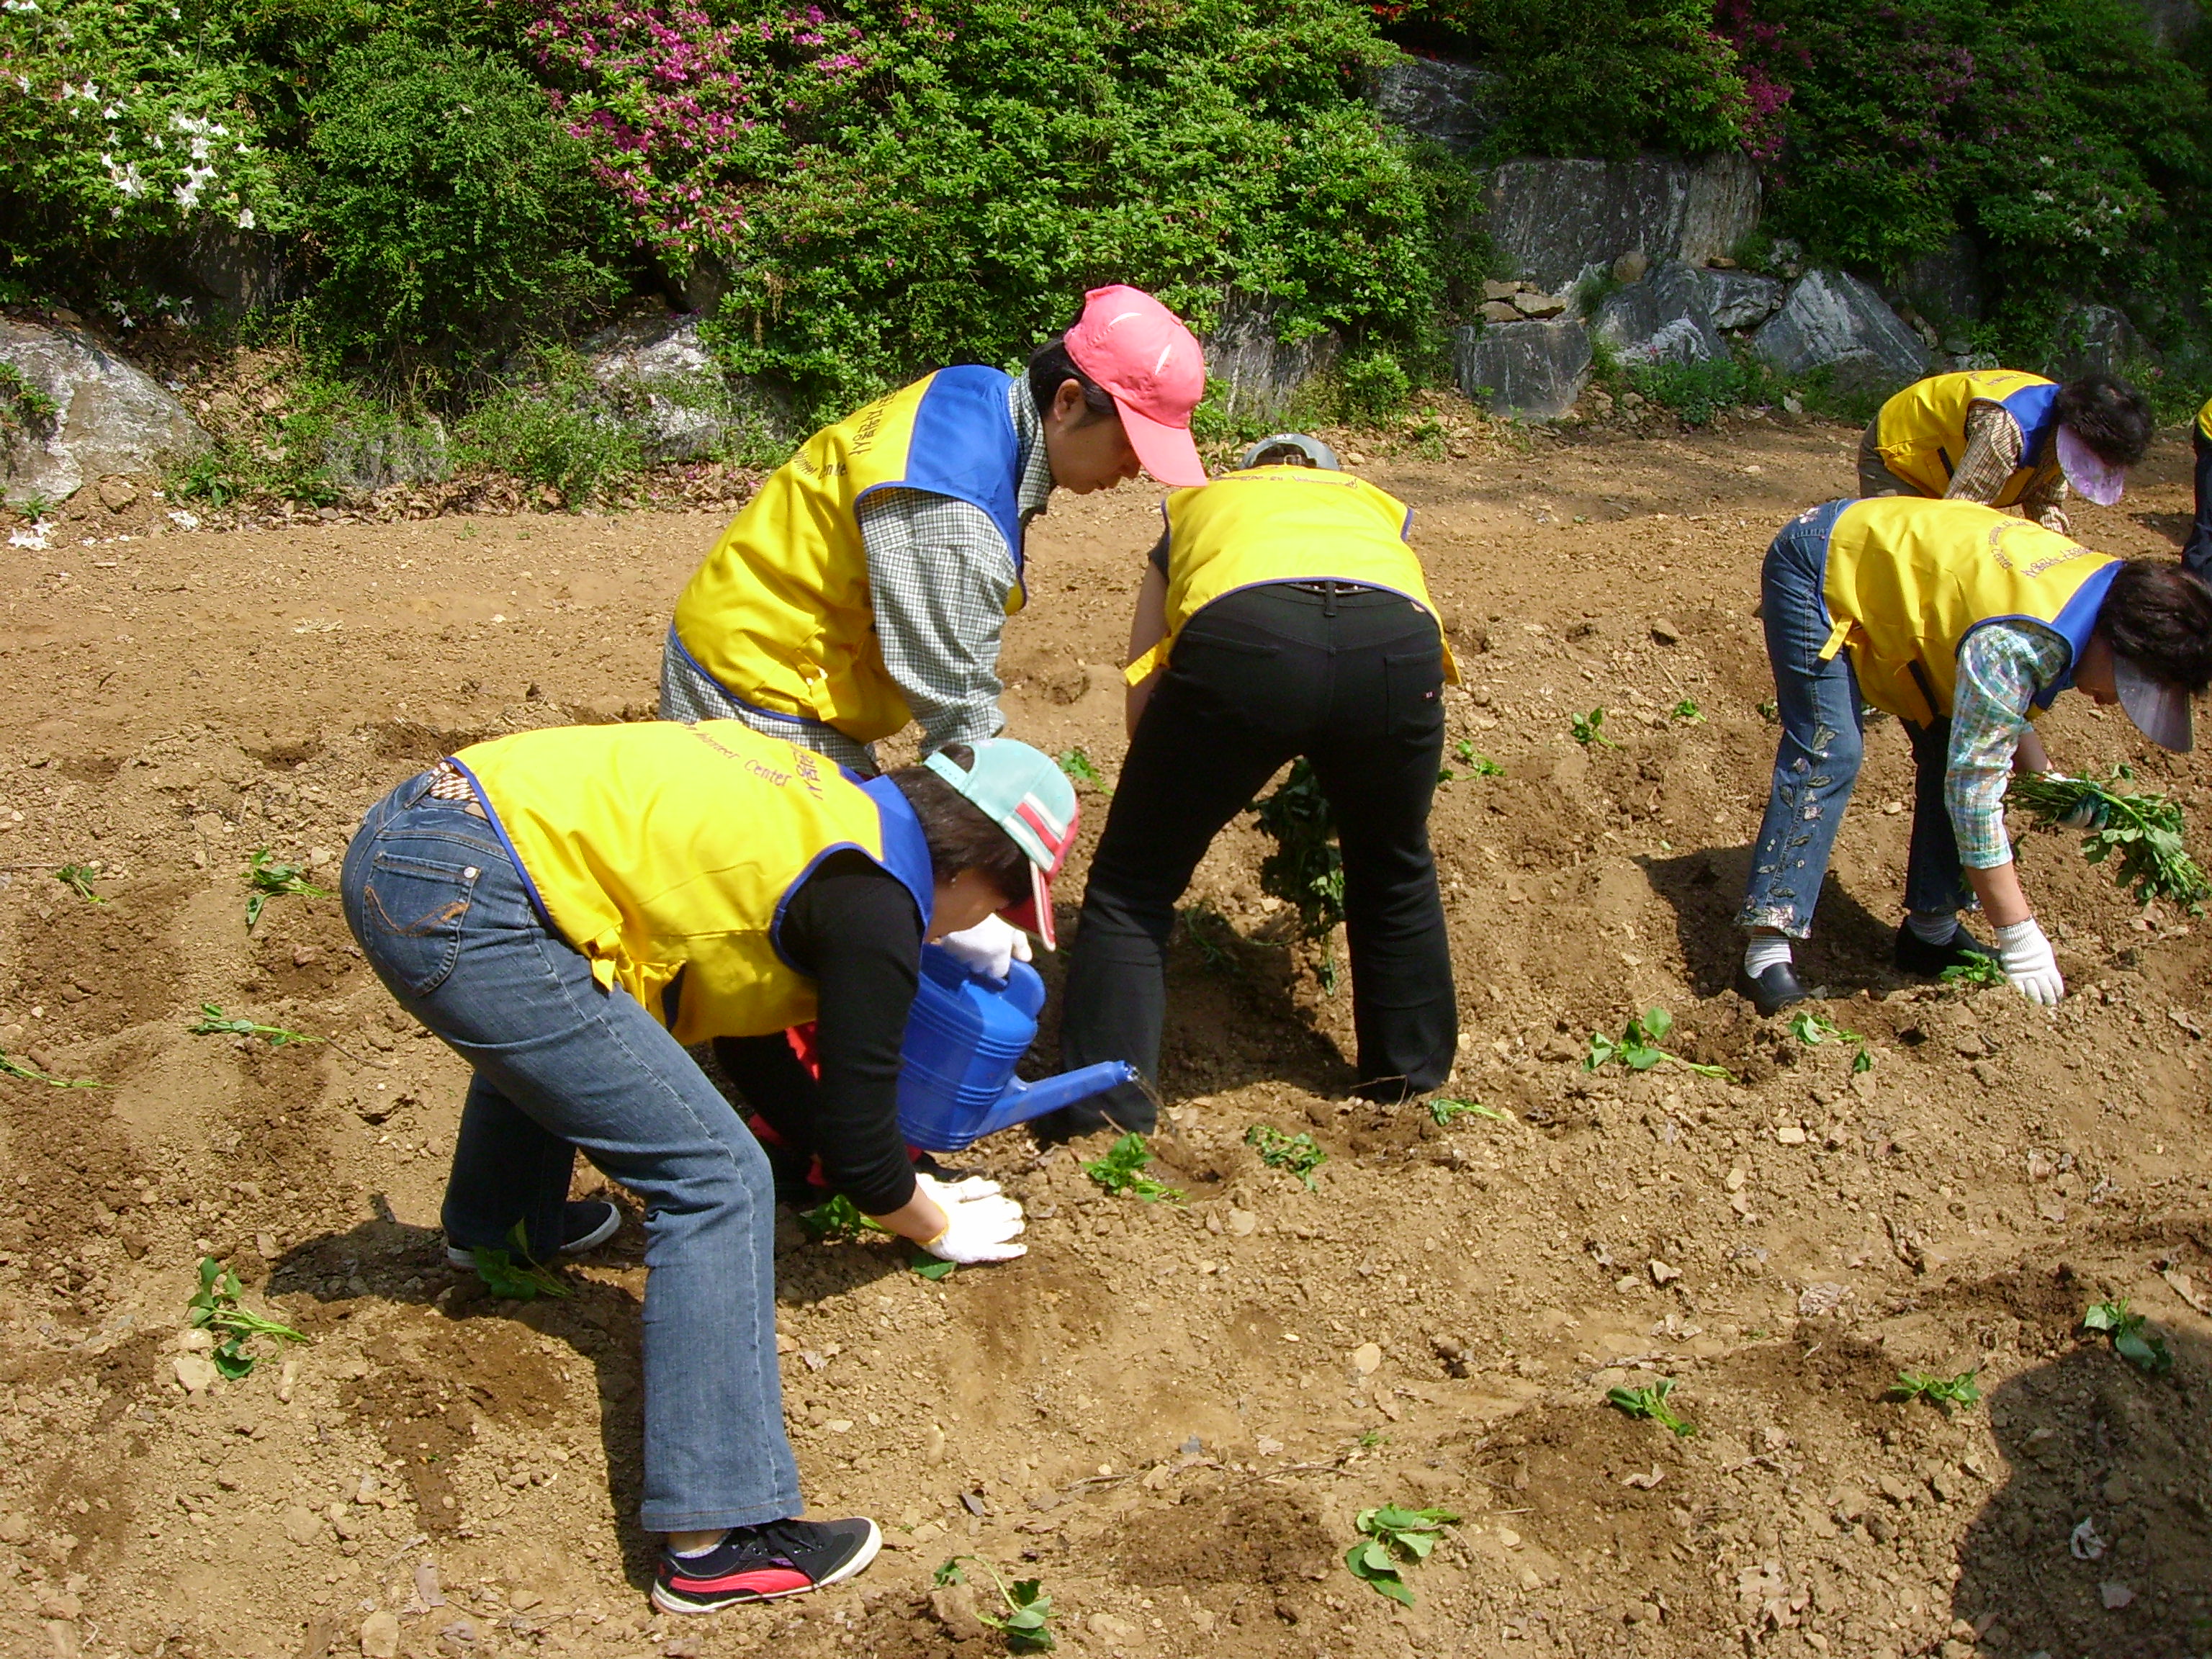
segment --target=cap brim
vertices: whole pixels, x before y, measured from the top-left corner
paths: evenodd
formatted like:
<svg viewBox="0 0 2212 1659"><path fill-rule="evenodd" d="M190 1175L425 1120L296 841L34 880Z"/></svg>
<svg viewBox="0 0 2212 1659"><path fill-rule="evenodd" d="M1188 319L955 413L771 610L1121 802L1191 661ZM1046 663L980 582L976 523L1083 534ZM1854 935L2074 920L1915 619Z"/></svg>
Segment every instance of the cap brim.
<svg viewBox="0 0 2212 1659"><path fill-rule="evenodd" d="M1035 935L1048 951L1056 951L1056 936L1048 879L1042 869L1032 863L1030 866L1031 890L1029 898L999 913L1005 921Z"/></svg>
<svg viewBox="0 0 2212 1659"><path fill-rule="evenodd" d="M1138 413L1116 398L1124 429L1146 471L1159 483L1174 488L1201 486L1210 482L1188 428L1170 426Z"/></svg>
<svg viewBox="0 0 2212 1659"><path fill-rule="evenodd" d="M2193 750L2193 713L2189 695L2183 688L2160 684L2146 676L2128 659L2115 653L2112 659L2115 686L2124 710L2142 735L2170 751L2185 753Z"/></svg>
<svg viewBox="0 0 2212 1659"><path fill-rule="evenodd" d="M2057 434L2057 452L2061 467L2069 484L2081 496L2097 505L2109 507L2116 504L2123 496L2126 475L2126 469L2112 465L2095 454L2069 428L2061 426Z"/></svg>

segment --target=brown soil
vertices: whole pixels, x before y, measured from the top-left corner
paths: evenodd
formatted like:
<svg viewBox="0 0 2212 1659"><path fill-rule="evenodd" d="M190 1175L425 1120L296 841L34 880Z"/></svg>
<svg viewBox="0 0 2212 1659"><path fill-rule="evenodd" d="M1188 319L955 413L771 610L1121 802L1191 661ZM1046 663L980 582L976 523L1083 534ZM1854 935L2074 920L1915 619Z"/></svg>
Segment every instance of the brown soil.
<svg viewBox="0 0 2212 1659"><path fill-rule="evenodd" d="M1455 1092L1510 1114L1453 1121L1345 1102L1348 1008L1257 880L1261 838L1241 820L1202 866L1197 935L1177 938L1160 1159L1188 1201L1150 1206L1101 1194L1071 1153L1010 1133L975 1152L1036 1218L1027 1260L927 1284L878 1244L787 1245L781 1259L788 1414L816 1510L881 1516L894 1548L849 1589L679 1626L648 1614L649 1543L635 1531L640 1244L635 1218L559 1304L497 1303L445 1265L435 1217L463 1074L378 991L327 897L280 896L249 934L240 870L263 844L329 878L356 815L409 768L484 732L647 711L670 599L719 526L718 514L494 517L78 539L15 558L0 647L0 1048L97 1091L1 1078L0 1647L10 1653L216 1656L403 1654L979 1655L1002 1648L930 1574L955 1553L1043 1582L1068 1650L1138 1655L2190 1656L2212 1648L2212 1437L2196 1404L2212 1376L2212 1173L2203 1167L2207 936L2170 909L2140 915L2056 837L2029 837L2022 857L2075 993L2060 1009L1899 982L1887 966L1905 842L1905 745L1879 731L1808 962L1875 1065L1757 1019L1728 991L1735 903L1773 744L1754 604L1759 553L1787 514L1850 488L1853 434L1756 421L1704 435L1482 439L1460 460L1377 460L1372 476L1406 497L1468 674L1450 733L1506 769L1443 787L1436 815L1466 1029ZM1032 605L1009 629L1012 730L1055 750L1081 744L1110 779L1121 749L1117 659L1155 503L1133 489L1056 507L1033 536ZM313 1342L189 1394L182 1313L206 1251ZM1344 1570L1356 1515L1388 1500L1460 1514L1401 1610ZM1680 1021L1676 1047L1741 1079L1583 1071L1587 1035L1656 1002ZM2052 751L2075 769L2124 761L2201 810L2197 774L2072 698L2050 725ZM2166 444L2125 505L2078 526L2115 551L2169 550L2187 504L2185 449ZM2172 1349L2171 1376L2142 1376L2077 1326L2105 1295L2132 1297ZM1978 1369L1985 1404L1953 1414L1883 1397L1899 1370ZM1311 1133L1330 1156L1311 1193L1243 1145L1252 1123ZM202 1001L334 1042L283 1048L185 1031ZM1696 1436L1608 1410L1605 1390L1669 1377ZM1567 716L1602 705L1619 748L1577 747ZM52 878L65 861L101 866L97 907Z"/></svg>

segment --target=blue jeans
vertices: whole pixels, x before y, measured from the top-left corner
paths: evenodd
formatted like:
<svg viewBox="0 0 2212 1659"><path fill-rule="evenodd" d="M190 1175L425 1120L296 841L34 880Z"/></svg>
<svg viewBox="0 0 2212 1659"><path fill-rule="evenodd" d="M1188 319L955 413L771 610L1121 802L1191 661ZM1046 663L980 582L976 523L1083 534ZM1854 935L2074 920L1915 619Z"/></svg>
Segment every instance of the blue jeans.
<svg viewBox="0 0 2212 1659"><path fill-rule="evenodd" d="M703 1530L796 1516L805 1506L783 1421L775 1337L774 1204L771 1172L758 1144L682 1047L626 992L599 988L585 957L545 927L490 824L460 806L428 797L427 775L402 785L367 813L344 860L341 890L349 927L378 975L401 1005L473 1066L441 1217L450 1242L465 1248L503 1243L518 1221L541 1260L556 1249L575 1149L639 1198L647 1210L648 1273L643 1306L643 1492L639 1523L651 1531Z"/></svg>
<svg viewBox="0 0 2212 1659"><path fill-rule="evenodd" d="M1762 569L1762 611L1782 730L1767 806L1753 850L1752 870L1740 925L1773 927L1795 939L1808 935L1841 821L1864 755L1863 703L1847 651L1823 662L1819 656L1833 628L1824 599L1827 544L1835 520L1848 502L1838 501L1809 511L1792 520L1771 543ZM1917 779L1905 898L1909 909L1923 915L1946 913L1972 906L1944 795L1951 722L1940 718L1925 727L1903 721L1913 748Z"/></svg>

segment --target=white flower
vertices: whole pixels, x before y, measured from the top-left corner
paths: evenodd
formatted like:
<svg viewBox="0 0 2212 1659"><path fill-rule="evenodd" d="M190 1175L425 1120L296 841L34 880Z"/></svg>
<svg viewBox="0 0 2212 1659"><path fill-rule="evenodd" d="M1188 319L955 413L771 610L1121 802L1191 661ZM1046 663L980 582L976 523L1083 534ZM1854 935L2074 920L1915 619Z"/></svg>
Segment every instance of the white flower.
<svg viewBox="0 0 2212 1659"><path fill-rule="evenodd" d="M252 230L256 225L256 216L251 207L240 210L236 222L238 228L242 230Z"/></svg>

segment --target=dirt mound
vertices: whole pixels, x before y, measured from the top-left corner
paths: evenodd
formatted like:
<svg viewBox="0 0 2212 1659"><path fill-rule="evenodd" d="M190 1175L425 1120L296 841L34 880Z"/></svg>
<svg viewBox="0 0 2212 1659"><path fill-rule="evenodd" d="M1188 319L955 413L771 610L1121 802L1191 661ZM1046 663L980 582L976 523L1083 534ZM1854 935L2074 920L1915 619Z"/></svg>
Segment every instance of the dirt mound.
<svg viewBox="0 0 2212 1659"><path fill-rule="evenodd" d="M1205 860L1174 939L1158 1169L1181 1202L1109 1198L1080 1169L1097 1152L1004 1135L963 1160L1007 1182L1035 1218L1027 1259L930 1283L880 1243L779 1244L787 1413L815 1511L878 1515L890 1552L849 1589L681 1628L650 1616L636 1504L641 1235L635 1213L556 1303L497 1303L446 1261L436 1216L463 1074L376 987L328 897L277 896L248 931L243 871L263 845L326 887L357 815L411 769L483 734L648 708L669 599L720 526L715 516L521 517L149 537L25 555L0 656L0 1049L86 1089L1 1077L0 1646L13 1653L327 1659L331 1654L975 1656L1001 1651L987 1576L971 1560L965 1600L932 1581L955 1554L1043 1583L1069 1652L1150 1656L1508 1655L2194 1656L2212 1612L2212 1444L2192 1402L2212 1378L2212 1202L2204 1167L2208 939L2197 918L2130 905L2056 836L2025 837L2021 856L2074 992L2059 1009L1904 981L1888 966L1906 839L1906 745L1879 724L1807 963L1842 1031L1816 1045L1733 998L1734 914L1773 750L1755 587L1763 545L1787 514L1849 487L1852 434L1757 422L1702 438L1512 440L1468 465L1391 464L1465 666L1435 818L1462 1003L1462 1064L1447 1093L1500 1115L1346 1101L1349 1003L1257 876L1264 841L1242 819ZM1018 735L1091 756L1083 845L1095 842L1121 748L1117 658L1156 504L1135 489L1059 506L1032 532L1030 607L1010 626L1008 710ZM258 1340L251 1376L213 1382L183 1315L201 1254L221 1255L306 1346ZM1458 1514L1401 1609L1344 1570L1359 1512L1390 1502ZM2047 728L2069 770L2127 762L2205 820L2195 770L2069 698ZM2186 498L2185 451L2166 446L2121 512L2081 508L2083 533L2117 551L2160 551ZM1656 1005L1675 1017L1668 1047L1731 1075L1583 1067L1589 1038ZM2079 1325L2088 1304L2117 1296L2150 1316L2172 1368L2145 1376ZM1974 1378L1985 1403L1945 1411L1893 1395L1900 1371ZM1316 1143L1310 1186L1247 1144L1255 1123ZM1604 1403L1668 1379L1688 1436ZM188 1034L202 1002L308 1040ZM52 876L64 863L95 870L94 905Z"/></svg>

